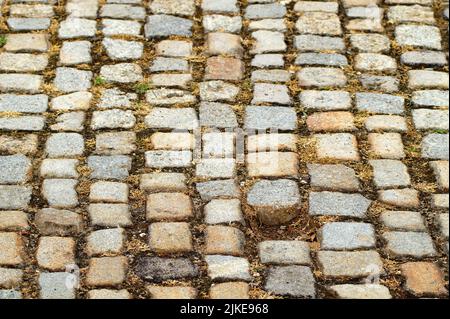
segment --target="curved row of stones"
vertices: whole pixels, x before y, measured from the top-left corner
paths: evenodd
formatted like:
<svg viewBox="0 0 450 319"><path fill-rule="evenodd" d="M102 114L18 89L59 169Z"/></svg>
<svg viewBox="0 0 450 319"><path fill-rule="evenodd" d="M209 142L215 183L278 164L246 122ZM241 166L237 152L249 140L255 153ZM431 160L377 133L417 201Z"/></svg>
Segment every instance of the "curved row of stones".
<svg viewBox="0 0 450 319"><path fill-rule="evenodd" d="M0 298L257 298L264 294L304 298L331 296L343 298L389 298L400 295L388 282L401 277L401 294L439 297L447 294L445 262L448 248L448 65L441 25L449 11L433 12L433 0L361 0L325 1L225 0L152 0L68 0L61 4L54 1L13 0L0 2L8 14L1 17L8 29L0 58ZM307 218L315 227L313 240L288 234ZM270 235L255 236L251 216L261 221L258 227L276 230ZM431 176L419 176L418 167ZM248 255L254 248L258 256Z"/></svg>

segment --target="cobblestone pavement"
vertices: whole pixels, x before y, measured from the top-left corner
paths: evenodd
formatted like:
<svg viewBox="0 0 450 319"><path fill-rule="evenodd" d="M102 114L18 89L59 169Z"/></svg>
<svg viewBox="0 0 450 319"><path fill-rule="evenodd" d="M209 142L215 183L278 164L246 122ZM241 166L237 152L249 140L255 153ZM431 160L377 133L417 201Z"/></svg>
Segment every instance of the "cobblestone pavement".
<svg viewBox="0 0 450 319"><path fill-rule="evenodd" d="M1 0L0 41L0 298L367 298L448 297L449 178L448 92L448 2L428 0L353 0L327 1L217 0Z"/></svg>

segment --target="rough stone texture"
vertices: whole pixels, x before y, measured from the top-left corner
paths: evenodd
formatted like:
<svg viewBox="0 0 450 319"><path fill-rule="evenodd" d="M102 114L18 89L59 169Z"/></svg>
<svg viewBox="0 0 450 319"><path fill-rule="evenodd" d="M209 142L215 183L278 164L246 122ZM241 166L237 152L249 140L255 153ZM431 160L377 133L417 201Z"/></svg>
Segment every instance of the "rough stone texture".
<svg viewBox="0 0 450 319"><path fill-rule="evenodd" d="M38 212L35 216L34 222L36 226L39 230L42 235L53 236L68 236L78 234L82 229L82 217L76 213L70 211L64 210L60 210L49 208L44 208Z"/></svg>
<svg viewBox="0 0 450 319"><path fill-rule="evenodd" d="M208 224L226 224L234 222L245 224L241 209L241 204L239 200L235 199L212 199L204 208L205 222Z"/></svg>
<svg viewBox="0 0 450 319"><path fill-rule="evenodd" d="M401 265L402 272L406 279L405 288L414 294L419 295L439 295L449 293L445 287L444 276L439 268L435 264L427 262L409 262Z"/></svg>
<svg viewBox="0 0 450 319"><path fill-rule="evenodd" d="M316 143L316 151L318 158L323 159L331 159L347 161L360 161L360 156L358 151L357 142L355 136L351 134L345 133L338 133L334 134L318 134L314 135Z"/></svg>
<svg viewBox="0 0 450 319"><path fill-rule="evenodd" d="M198 277L199 272L198 267L192 263L189 259L183 258L170 258L148 257L141 257L136 260L135 270L138 276L145 280L153 282L160 282L168 280L187 279Z"/></svg>
<svg viewBox="0 0 450 319"><path fill-rule="evenodd" d="M260 220L264 223L270 225L274 225L286 223L293 219L298 213L298 207L301 202L298 186L294 181L288 180L276 180L272 181L268 180L262 180L255 183L248 192L247 197L247 202L258 214Z"/></svg>
<svg viewBox="0 0 450 319"><path fill-rule="evenodd" d="M301 265L311 265L312 261L311 261L309 244L305 242L299 241L264 241L259 244L259 254L261 261L261 263L266 264L290 265L294 264Z"/></svg>
<svg viewBox="0 0 450 319"><path fill-rule="evenodd" d="M436 134L432 133L425 136L422 140L421 149L422 147L422 157L429 159L436 159L449 160L449 134Z"/></svg>
<svg viewBox="0 0 450 319"><path fill-rule="evenodd" d="M145 34L147 38L155 38L169 36L173 35L176 36L191 36L192 32L191 29L193 25L192 21L187 19L176 17L168 15L152 15L147 17L147 22L145 25Z"/></svg>
<svg viewBox="0 0 450 319"><path fill-rule="evenodd" d="M125 280L128 266L127 265L127 258L122 256L118 257L112 257L92 258L90 261L89 266L86 277L86 284L89 286L105 287L106 286L116 286L121 284Z"/></svg>
<svg viewBox="0 0 450 319"><path fill-rule="evenodd" d="M197 291L195 288L189 287L176 286L170 287L157 286L151 285L153 286L147 286L147 290L148 290L150 294L152 299L160 299L169 300L174 299L179 300L196 299L197 295Z"/></svg>
<svg viewBox="0 0 450 319"><path fill-rule="evenodd" d="M29 228L28 217L26 213L19 211L1 211L0 214L0 230L3 231L17 231L28 230Z"/></svg>
<svg viewBox="0 0 450 319"><path fill-rule="evenodd" d="M363 223L337 222L332 222L324 225L320 231L321 249L326 250L351 250L375 247L376 242L375 237L375 232L374 228L371 224Z"/></svg>
<svg viewBox="0 0 450 319"><path fill-rule="evenodd" d="M24 242L19 234L11 232L0 232L0 266L18 266L22 264L25 260Z"/></svg>
<svg viewBox="0 0 450 319"><path fill-rule="evenodd" d="M40 298L45 299L75 299L75 292L74 288L68 288L66 284L68 279L69 274L65 272L57 272L55 273L41 273L39 276Z"/></svg>
<svg viewBox="0 0 450 319"><path fill-rule="evenodd" d="M206 255L205 260L207 264L208 270L208 274L211 279L215 281L220 280L235 280L250 281L252 277L251 278L250 271L250 265L246 258L218 255Z"/></svg>
<svg viewBox="0 0 450 319"><path fill-rule="evenodd" d="M318 258L323 274L327 277L338 277L342 276L356 278L366 277L374 273L383 274L384 272L383 265L379 254L375 251L338 252L330 251L318 251Z"/></svg>
<svg viewBox="0 0 450 319"><path fill-rule="evenodd" d="M149 245L151 249L157 253L163 254L172 253L180 253L189 252L193 250L192 238L188 223L152 223L149 228Z"/></svg>
<svg viewBox="0 0 450 319"><path fill-rule="evenodd" d="M9 156L0 156L0 167L2 168L0 171L0 184L19 184L24 183L28 181L30 176L31 162L26 156L22 155L11 155Z"/></svg>
<svg viewBox="0 0 450 319"><path fill-rule="evenodd" d="M332 192L311 192L309 198L309 213L312 215L337 216L344 216L360 218L364 218L368 209L372 202L360 194L351 194Z"/></svg>
<svg viewBox="0 0 450 319"><path fill-rule="evenodd" d="M378 191L379 200L387 204L388 204L400 207L409 208L415 208L419 206L419 202L418 193L415 189L411 189L405 188L407 189L388 190Z"/></svg>
<svg viewBox="0 0 450 319"><path fill-rule="evenodd" d="M210 299L249 299L249 286L247 283L239 282L231 282L227 283L212 284L210 291Z"/></svg>
<svg viewBox="0 0 450 319"><path fill-rule="evenodd" d="M374 182L377 188L387 188L406 187L410 186L411 182L410 177L408 173L407 166L400 161L394 160L371 160L369 162L373 169L374 178Z"/></svg>
<svg viewBox="0 0 450 319"><path fill-rule="evenodd" d="M143 78L141 69L139 65L131 63L121 63L119 64L102 66L100 72L100 76L105 80L109 82L118 83L133 83L141 81Z"/></svg>
<svg viewBox="0 0 450 319"><path fill-rule="evenodd" d="M386 211L381 214L380 219L385 226L389 228L394 230L417 231L426 231L424 220L420 212L402 211Z"/></svg>
<svg viewBox="0 0 450 319"><path fill-rule="evenodd" d="M388 288L384 286L375 284L364 284L360 285L346 284L341 285L335 285L330 287L330 290L336 294L340 299L391 299L392 297Z"/></svg>
<svg viewBox="0 0 450 319"><path fill-rule="evenodd" d="M314 278L310 268L303 266L286 266L284 267L274 267L269 269L265 289L268 291L278 295L282 295L294 297L313 298L316 296Z"/></svg>
<svg viewBox="0 0 450 319"><path fill-rule="evenodd" d="M394 256L412 256L417 258L419 257L434 256L436 253L435 249L433 245L431 237L427 233L411 232L386 232L383 236L387 242L387 251Z"/></svg>
<svg viewBox="0 0 450 319"><path fill-rule="evenodd" d="M360 184L354 170L344 165L339 164L337 165L329 165L307 164L308 171L311 178L310 182L312 187L316 187L325 190L350 191L360 191Z"/></svg>
<svg viewBox="0 0 450 319"><path fill-rule="evenodd" d="M75 264L75 242L72 238L54 237L41 237L39 241L36 256L37 261L40 267L53 271L61 271L66 269L66 266L70 265Z"/></svg>
<svg viewBox="0 0 450 319"><path fill-rule="evenodd" d="M150 194L147 199L147 219L151 221L182 221L187 220L193 216L193 209L191 199L187 195L180 193L158 193L154 194Z"/></svg>

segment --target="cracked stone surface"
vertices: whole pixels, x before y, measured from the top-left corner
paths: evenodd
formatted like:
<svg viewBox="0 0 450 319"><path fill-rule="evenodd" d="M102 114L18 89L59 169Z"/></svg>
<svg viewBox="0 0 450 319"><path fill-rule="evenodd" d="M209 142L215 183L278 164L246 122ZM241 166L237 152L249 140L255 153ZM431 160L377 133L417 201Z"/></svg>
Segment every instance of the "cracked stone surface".
<svg viewBox="0 0 450 319"><path fill-rule="evenodd" d="M449 153L448 0L247 0L0 0L0 249L0 299L212 299L315 298L366 299L448 298ZM66 285L68 276L76 276L81 268L79 286Z"/></svg>

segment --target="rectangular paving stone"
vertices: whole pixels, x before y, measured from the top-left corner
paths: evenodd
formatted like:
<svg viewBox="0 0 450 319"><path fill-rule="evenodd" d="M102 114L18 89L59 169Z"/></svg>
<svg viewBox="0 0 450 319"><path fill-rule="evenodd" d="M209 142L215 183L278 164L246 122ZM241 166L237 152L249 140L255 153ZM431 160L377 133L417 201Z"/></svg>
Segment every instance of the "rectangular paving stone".
<svg viewBox="0 0 450 319"><path fill-rule="evenodd" d="M79 234L83 228L83 225L81 215L71 211L65 210L61 210L50 208L45 208L38 211L35 216L34 222L37 228L42 235L51 236L69 236Z"/></svg>
<svg viewBox="0 0 450 319"><path fill-rule="evenodd" d="M339 252L329 251L318 251L318 258L321 269L323 273L326 277L342 277L357 278L366 277L375 273L383 274L384 272L382 261L378 252L374 251Z"/></svg>
<svg viewBox="0 0 450 319"><path fill-rule="evenodd" d="M22 238L18 233L8 232L0 232L0 266L18 266L22 264L25 260L25 256L24 245Z"/></svg>
<svg viewBox="0 0 450 319"><path fill-rule="evenodd" d="M188 195L181 193L154 193L156 194L151 194L147 197L146 212L147 221L168 221L177 222L189 220L193 215L193 204L191 199Z"/></svg>
<svg viewBox="0 0 450 319"><path fill-rule="evenodd" d="M260 107L256 106L246 106L245 124L244 125L246 129L255 130L275 129L282 130L295 130L297 127L297 119L295 111L291 108L287 107L270 107L264 106Z"/></svg>
<svg viewBox="0 0 450 319"><path fill-rule="evenodd" d="M7 41L4 47L6 51L15 52L47 52L50 46L49 40L49 36L46 34L27 34L18 33L16 34L10 34L6 35Z"/></svg>
<svg viewBox="0 0 450 319"><path fill-rule="evenodd" d="M448 108L449 104L449 91L433 90L420 90L414 92L412 96L412 102L415 107L430 107L432 106Z"/></svg>
<svg viewBox="0 0 450 319"><path fill-rule="evenodd" d="M247 259L240 257L217 255L206 255L205 260L207 264L209 277L214 281L235 280L250 281L252 277L251 276L249 271L250 265Z"/></svg>
<svg viewBox="0 0 450 319"><path fill-rule="evenodd" d="M316 294L315 287L315 280L311 270L309 267L301 266L286 266L282 267L273 267L269 269L265 286L265 289L271 293L299 298L315 298Z"/></svg>
<svg viewBox="0 0 450 319"><path fill-rule="evenodd" d="M205 223L213 225L218 224L227 224L235 222L240 223L244 225L245 223L242 212L240 200L236 199L212 199L209 203L205 205L204 210L205 219ZM204 189L202 189L203 184L199 187L201 188L197 187L198 191L205 197ZM217 180L215 183L219 182L222 182ZM214 183L213 181L208 183Z"/></svg>
<svg viewBox="0 0 450 319"><path fill-rule="evenodd" d="M360 92L356 94L356 105L358 110L378 114L403 114L404 110L404 104L405 102L403 97L392 95L387 94L371 93L366 93Z"/></svg>
<svg viewBox="0 0 450 319"><path fill-rule="evenodd" d="M89 286L102 287L106 287L115 286L119 285L125 281L128 267L127 257L120 256L118 257L110 257L92 258L90 261L89 266L86 277L86 284Z"/></svg>
<svg viewBox="0 0 450 319"><path fill-rule="evenodd" d="M32 94L35 93L39 93L42 83L43 79L41 75L25 74L20 74L0 74L0 92L23 92Z"/></svg>
<svg viewBox="0 0 450 319"><path fill-rule="evenodd" d="M192 151L149 151L145 153L145 159L147 167L159 168L170 167L174 168L179 167L188 167L192 166Z"/></svg>
<svg viewBox="0 0 450 319"><path fill-rule="evenodd" d="M145 174L141 175L140 185L140 189L149 192L153 193L160 192L183 192L187 190L187 186L186 185L187 179L185 175L181 173L152 173L150 174Z"/></svg>
<svg viewBox="0 0 450 319"><path fill-rule="evenodd" d="M89 204L88 211L92 225L107 227L126 227L132 225L131 215L127 204Z"/></svg>
<svg viewBox="0 0 450 319"><path fill-rule="evenodd" d="M9 53L5 52L0 54L0 71L7 72L34 72L43 71L47 67L48 63L48 59L47 55L43 54L16 53Z"/></svg>
<svg viewBox="0 0 450 319"><path fill-rule="evenodd" d="M295 37L295 46L300 52L309 51L330 51L343 52L345 49L345 44L342 38L336 37L323 36L315 35L300 35Z"/></svg>
<svg viewBox="0 0 450 319"><path fill-rule="evenodd" d="M332 216L345 216L359 218L364 218L372 202L372 201L359 194L350 194L334 192L311 192L309 196L309 214L313 215Z"/></svg>
<svg viewBox="0 0 450 319"><path fill-rule="evenodd" d="M263 264L267 264L290 265L294 264L299 265L311 265L312 261L311 261L309 244L307 242L299 241L277 241L265 241L261 242L258 246L260 259Z"/></svg>
<svg viewBox="0 0 450 319"><path fill-rule="evenodd" d="M9 156L0 156L0 184L22 184L28 181L30 177L31 162L26 156L22 155L11 155Z"/></svg>
<svg viewBox="0 0 450 319"><path fill-rule="evenodd" d="M7 19L7 23L9 28L13 31L30 31L47 30L50 26L51 20L48 18L20 18L12 17Z"/></svg>
<svg viewBox="0 0 450 319"><path fill-rule="evenodd" d="M240 195L240 190L238 186L234 180L228 179L230 180L225 180L209 181L196 183L196 187L203 201L208 201L217 198L238 198Z"/></svg>
<svg viewBox="0 0 450 319"><path fill-rule="evenodd" d="M66 272L44 273L39 274L40 299L75 299L75 292L74 288L68 287L66 283L70 274Z"/></svg>
<svg viewBox="0 0 450 319"><path fill-rule="evenodd" d="M356 192L360 190L360 183L356 175L355 171L351 168L341 164L335 165L327 165L311 164L307 164L308 172L310 176L310 181L311 187L316 187L325 190L350 191Z"/></svg>
<svg viewBox="0 0 450 319"><path fill-rule="evenodd" d="M449 160L449 134L440 134L432 133L423 137L421 146L422 152L422 158Z"/></svg>
<svg viewBox="0 0 450 319"><path fill-rule="evenodd" d="M300 101L303 107L310 109L321 110L325 111L338 110L345 110L351 108L351 97L349 93L345 91L323 91L307 90L303 90L299 95Z"/></svg>
<svg viewBox="0 0 450 319"><path fill-rule="evenodd" d="M408 187L411 183L410 175L409 177L407 166L400 161L394 160L370 160L369 163L373 168L374 180L375 185L378 189L387 188Z"/></svg>
<svg viewBox="0 0 450 319"><path fill-rule="evenodd" d="M92 256L106 254L120 254L124 248L125 240L125 231L121 228L117 228L115 229L107 229L95 231L90 234L87 238L87 243L86 250L89 256Z"/></svg>
<svg viewBox="0 0 450 319"><path fill-rule="evenodd" d="M393 231L384 233L383 236L387 243L386 247L389 253L396 257L407 256L418 257L434 256L436 253L431 237L427 233L415 232L403 232Z"/></svg>
<svg viewBox="0 0 450 319"><path fill-rule="evenodd" d="M22 280L23 272L22 270L18 269L0 268L0 286L1 288L12 289L15 287L19 286Z"/></svg>
<svg viewBox="0 0 450 319"><path fill-rule="evenodd" d="M188 258L170 258L148 257L139 257L136 261L134 268L138 276L144 280L157 283L169 280L188 279L197 277L199 273L198 267L192 263Z"/></svg>
<svg viewBox="0 0 450 319"><path fill-rule="evenodd" d="M18 231L27 230L29 229L29 225L28 216L26 213L19 211L1 211L0 214L0 231Z"/></svg>
<svg viewBox="0 0 450 319"><path fill-rule="evenodd" d="M356 285L350 284L344 284L340 285L335 285L330 287L330 290L334 292L340 299L392 299L391 293L388 288L382 285L374 284L360 284Z"/></svg>
<svg viewBox="0 0 450 319"><path fill-rule="evenodd" d="M327 223L321 228L319 235L322 250L350 250L374 248L376 245L375 231L373 225L366 223L338 222L333 222Z"/></svg>
<svg viewBox="0 0 450 319"><path fill-rule="evenodd" d="M31 95L4 94L3 94L0 94L0 112L13 112L36 113L41 113L47 111L48 101L48 96L43 94Z"/></svg>
<svg viewBox="0 0 450 319"><path fill-rule="evenodd" d="M380 214L380 219L385 226L389 228L394 230L417 231L426 231L424 220L420 212L404 211L387 211Z"/></svg>
<svg viewBox="0 0 450 319"><path fill-rule="evenodd" d="M146 38L154 38L172 36L188 36L188 37L192 35L192 30L193 22L190 20L173 16L167 15L152 15L147 17L147 22L144 27L145 33Z"/></svg>
<svg viewBox="0 0 450 319"><path fill-rule="evenodd" d="M131 159L129 156L119 155L112 156L92 156L88 157L88 165L91 170L91 174L90 177L94 179L101 179L124 180L129 176L129 172L131 168Z"/></svg>
<svg viewBox="0 0 450 319"><path fill-rule="evenodd" d="M27 186L5 185L0 185L0 209L8 210L15 209L26 209L31 199L32 192L31 187Z"/></svg>
<svg viewBox="0 0 450 319"><path fill-rule="evenodd" d="M412 70L408 72L408 76L409 80L408 83L408 87L413 90L418 89L436 88L439 89L449 89L449 74L445 72L434 71L424 70Z"/></svg>

